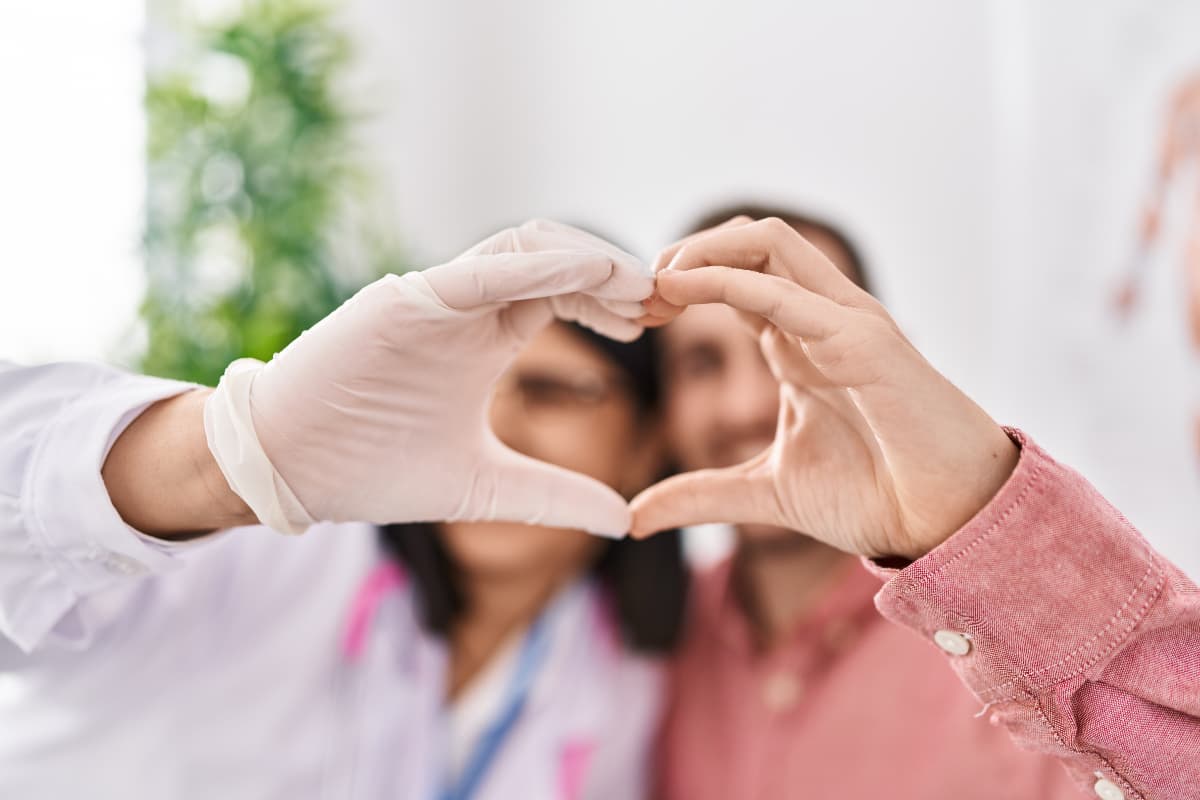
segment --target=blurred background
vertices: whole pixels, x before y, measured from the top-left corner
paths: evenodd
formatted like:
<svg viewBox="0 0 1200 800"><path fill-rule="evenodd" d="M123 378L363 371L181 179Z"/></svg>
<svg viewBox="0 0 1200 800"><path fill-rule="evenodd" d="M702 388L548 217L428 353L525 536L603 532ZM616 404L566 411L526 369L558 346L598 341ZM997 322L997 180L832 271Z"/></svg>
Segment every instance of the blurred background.
<svg viewBox="0 0 1200 800"><path fill-rule="evenodd" d="M250 0L112 0L106 3L9 3L0 14L0 358L21 361L95 359L210 383L237 355L269 356L374 275L441 262L490 232L536 214L583 224L648 258L716 205L747 201L782 204L827 217L846 228L863 250L879 294L923 352L1002 421L1028 429L1058 456L1081 469L1171 558L1200 577L1200 37L1200 5L1191 0L1137 0L838 2L552 3L459 4L364 0L323 3Z"/></svg>

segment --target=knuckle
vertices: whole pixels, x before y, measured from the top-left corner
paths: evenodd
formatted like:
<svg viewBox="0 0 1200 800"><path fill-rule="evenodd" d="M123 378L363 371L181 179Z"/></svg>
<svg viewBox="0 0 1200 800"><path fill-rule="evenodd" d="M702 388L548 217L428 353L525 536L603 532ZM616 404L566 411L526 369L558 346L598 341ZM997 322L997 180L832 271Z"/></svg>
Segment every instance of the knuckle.
<svg viewBox="0 0 1200 800"><path fill-rule="evenodd" d="M769 319L775 322L781 321L786 310L787 303L782 293L775 293L772 296L767 308L766 313Z"/></svg>
<svg viewBox="0 0 1200 800"><path fill-rule="evenodd" d="M788 223L777 217L769 217L761 220L758 223L766 233L772 237L796 236L796 232Z"/></svg>
<svg viewBox="0 0 1200 800"><path fill-rule="evenodd" d="M862 316L862 327L865 337L869 341L881 344L886 343L897 338L898 330L890 319L874 314L867 314Z"/></svg>
<svg viewBox="0 0 1200 800"><path fill-rule="evenodd" d="M697 249L695 242L683 242L675 251L668 260L667 265L684 264L688 263L694 259Z"/></svg>

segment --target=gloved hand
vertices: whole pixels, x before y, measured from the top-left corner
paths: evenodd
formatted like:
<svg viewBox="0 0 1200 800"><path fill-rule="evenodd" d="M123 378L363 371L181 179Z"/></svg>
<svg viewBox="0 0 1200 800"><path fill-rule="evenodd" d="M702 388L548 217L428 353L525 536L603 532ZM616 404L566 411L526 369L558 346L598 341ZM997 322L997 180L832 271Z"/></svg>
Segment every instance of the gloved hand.
<svg viewBox="0 0 1200 800"><path fill-rule="evenodd" d="M630 515L624 498L594 479L521 455L501 443L488 426L488 409L494 384L526 342L555 317L574 320L614 338L633 339L642 331L635 321L654 285L648 269L633 257L591 235L557 223L535 221L495 235L447 264L401 276L390 275L370 284L265 364L248 358L232 363L204 408L208 445L228 483L266 526L297 534L317 520L387 522L494 519L581 529L617 537L628 531Z"/></svg>
<svg viewBox="0 0 1200 800"><path fill-rule="evenodd" d="M907 340L881 304L846 278L821 252L779 219L754 222L744 218L692 237L661 253L655 297L647 303L647 324L662 324L689 304L723 302L739 310L758 335L761 349L780 386L780 411L774 443L759 455L732 468L705 470L676 476L648 489L633 500L634 535L703 522L755 523L790 528L850 553L916 559L946 539L991 500L1015 468L1019 452L1004 430L967 396L940 374Z"/></svg>

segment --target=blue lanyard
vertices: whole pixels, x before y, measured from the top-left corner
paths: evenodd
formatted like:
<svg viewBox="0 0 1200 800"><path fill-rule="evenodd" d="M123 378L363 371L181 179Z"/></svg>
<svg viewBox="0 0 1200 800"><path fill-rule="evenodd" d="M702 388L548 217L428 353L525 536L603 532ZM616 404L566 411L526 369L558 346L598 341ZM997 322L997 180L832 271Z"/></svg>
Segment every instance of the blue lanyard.
<svg viewBox="0 0 1200 800"><path fill-rule="evenodd" d="M521 716L537 673L549 649L549 638L546 628L545 617L541 616L533 623L523 642L516 667L501 712L483 734L473 750L456 785L448 780L439 795L440 800L470 800L474 795L505 740Z"/></svg>

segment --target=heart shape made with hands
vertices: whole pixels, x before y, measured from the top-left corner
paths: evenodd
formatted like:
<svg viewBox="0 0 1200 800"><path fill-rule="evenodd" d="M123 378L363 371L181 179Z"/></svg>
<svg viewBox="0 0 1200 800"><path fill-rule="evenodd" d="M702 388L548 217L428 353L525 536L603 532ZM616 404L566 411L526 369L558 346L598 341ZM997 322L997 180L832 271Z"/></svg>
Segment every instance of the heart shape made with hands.
<svg viewBox="0 0 1200 800"><path fill-rule="evenodd" d="M647 326L665 325L690 305L721 302L741 312L780 386L780 409L774 442L760 454L737 466L679 474L648 488L632 501L632 535L642 538L658 530L708 522L751 523L790 528L848 552L870 556L919 557L966 523L996 494L1015 468L1019 450L1006 431L924 359L877 300L852 282L814 246L783 221L738 218L680 241L662 252L655 263L656 288L640 321Z"/></svg>
<svg viewBox="0 0 1200 800"><path fill-rule="evenodd" d="M781 221L737 219L668 247L657 259L654 279L636 259L588 233L539 220L499 233L447 264L402 276L390 275L366 287L268 362L235 361L204 405L204 427L210 450L229 484L264 523L284 532L300 532L317 520L374 522L500 520L578 528L609 536L636 535L701 522L759 523L791 528L852 553L915 557L962 525L994 495L1015 466L1017 449L1005 431L923 359L876 300L852 283L812 245ZM492 388L530 338L554 318L579 322L615 339L632 339L646 325L664 324L689 304L724 303L742 312L780 386L780 412L774 442L763 453L736 467L677 475L647 489L630 503L596 479L518 453L497 438L488 421Z"/></svg>

